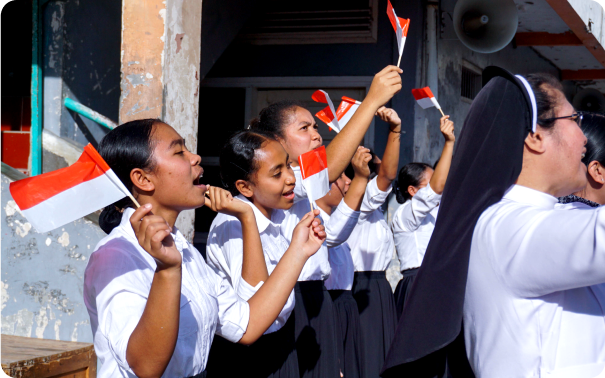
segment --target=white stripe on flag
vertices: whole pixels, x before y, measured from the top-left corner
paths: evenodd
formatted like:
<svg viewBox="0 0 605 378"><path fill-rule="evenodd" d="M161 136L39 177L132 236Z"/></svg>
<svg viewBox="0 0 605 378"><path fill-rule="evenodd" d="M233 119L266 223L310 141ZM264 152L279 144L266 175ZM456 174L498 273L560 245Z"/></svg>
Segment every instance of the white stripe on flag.
<svg viewBox="0 0 605 378"><path fill-rule="evenodd" d="M104 174L94 179L84 182L62 192L28 209L21 211L39 233L48 231L78 219L113 203L127 196L112 181L108 176Z"/></svg>
<svg viewBox="0 0 605 378"><path fill-rule="evenodd" d="M351 106L351 107L342 117L339 121L339 126L340 124L341 129L344 128L356 111L359 106L359 104L355 104Z"/></svg>
<svg viewBox="0 0 605 378"><path fill-rule="evenodd" d="M328 169L324 169L318 173L311 176L303 180L303 184L307 192L308 198L313 202L325 196L329 191L330 186L329 182Z"/></svg>
<svg viewBox="0 0 605 378"><path fill-rule="evenodd" d="M430 99L433 104L437 109L441 109L441 108L438 102L435 97L431 97Z"/></svg>
<svg viewBox="0 0 605 378"><path fill-rule="evenodd" d="M432 100L434 99L434 97L432 98L423 98L419 100L417 100L417 103L424 109L426 109L435 106L435 104Z"/></svg>

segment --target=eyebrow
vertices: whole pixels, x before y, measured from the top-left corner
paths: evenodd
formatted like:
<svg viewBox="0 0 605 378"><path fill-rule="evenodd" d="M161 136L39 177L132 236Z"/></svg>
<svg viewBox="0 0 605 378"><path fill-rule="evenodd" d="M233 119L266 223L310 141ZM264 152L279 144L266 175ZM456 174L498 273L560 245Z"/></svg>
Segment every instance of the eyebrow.
<svg viewBox="0 0 605 378"><path fill-rule="evenodd" d="M283 167L283 166L287 165L287 163L289 160L289 154L287 154L286 157L286 163L280 163L276 165L269 169L269 172L272 172Z"/></svg>
<svg viewBox="0 0 605 378"><path fill-rule="evenodd" d="M182 139L176 139L171 142L168 148L168 149L172 149L174 147L178 145L178 146L185 147L185 143L184 139L180 138Z"/></svg>

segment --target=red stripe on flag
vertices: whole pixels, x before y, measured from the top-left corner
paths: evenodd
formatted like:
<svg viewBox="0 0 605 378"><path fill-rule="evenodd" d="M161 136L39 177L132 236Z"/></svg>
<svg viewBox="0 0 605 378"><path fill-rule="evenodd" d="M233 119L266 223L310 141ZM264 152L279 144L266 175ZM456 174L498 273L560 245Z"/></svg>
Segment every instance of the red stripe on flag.
<svg viewBox="0 0 605 378"><path fill-rule="evenodd" d="M336 111L339 120L356 104L355 100L350 99L345 97L343 97L341 102L339 106Z"/></svg>
<svg viewBox="0 0 605 378"><path fill-rule="evenodd" d="M396 16L394 12L394 10L390 1L391 0L388 1L387 10L387 14L390 21L395 32L397 31L396 20Z"/></svg>
<svg viewBox="0 0 605 378"><path fill-rule="evenodd" d="M90 144L84 148L84 152L78 160L71 166L47 173L13 182L9 186L10 193L21 210L26 210L64 191L84 182L91 180L100 176L110 169L95 149Z"/></svg>
<svg viewBox="0 0 605 378"><path fill-rule="evenodd" d="M325 123L328 124L334 119L334 116L329 106L327 106L316 114L317 117Z"/></svg>
<svg viewBox="0 0 605 378"><path fill-rule="evenodd" d="M313 175L318 173L327 168L327 158L326 151L324 146L320 146L320 147L306 153L300 155L298 159L301 170L302 178L305 179Z"/></svg>
<svg viewBox="0 0 605 378"><path fill-rule="evenodd" d="M423 87L425 88L413 89L412 88L412 93L414 97L416 100L420 100L424 98L431 98L435 96L433 94L429 87Z"/></svg>
<svg viewBox="0 0 605 378"><path fill-rule="evenodd" d="M313 100L317 102L324 103L328 103L325 92L321 90L317 90L313 93L312 98Z"/></svg>
<svg viewBox="0 0 605 378"><path fill-rule="evenodd" d="M407 37L410 21L410 19L407 19L399 18L400 25L402 29L403 33L403 37Z"/></svg>

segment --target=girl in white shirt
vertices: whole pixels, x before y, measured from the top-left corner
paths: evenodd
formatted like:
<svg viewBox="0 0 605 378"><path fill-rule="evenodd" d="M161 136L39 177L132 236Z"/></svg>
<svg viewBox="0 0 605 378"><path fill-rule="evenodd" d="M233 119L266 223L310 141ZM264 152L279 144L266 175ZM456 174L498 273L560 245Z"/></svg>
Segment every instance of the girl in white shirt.
<svg viewBox="0 0 605 378"><path fill-rule="evenodd" d="M395 291L395 296L398 318L400 317L407 297L417 272L421 264L435 226L441 194L445 185L451 163L455 139L453 122L449 120L449 115L441 118L440 128L445 140L443 151L434 171L429 165L422 163L409 163L400 170L395 187L396 199L401 204L393 216L391 226L394 235L395 245L400 264L400 269L403 277L398 284Z"/></svg>
<svg viewBox="0 0 605 378"><path fill-rule="evenodd" d="M337 340L333 302L323 282L330 276L330 267L327 248L333 243L337 246L347 239L355 225L344 224L341 232L336 235L344 240L329 240L304 267L295 290L295 322L297 350L301 377L315 377L320 378L340 375L337 351ZM284 212L284 218L277 220L282 226L282 232L288 241L292 237L292 229L310 209L297 161L299 156L322 145L322 139L317 130L317 126L311 113L299 103L290 101L281 101L272 104L261 111L258 119L254 120L250 126L252 130L258 130L273 134L291 157L294 173L298 183L295 188L295 204L291 209ZM377 110L401 89L401 69L389 65L375 76L367 96L350 120L326 148L330 183L338 179L349 163L362 140Z"/></svg>
<svg viewBox="0 0 605 378"><path fill-rule="evenodd" d="M100 218L100 225L109 235L100 241L87 266L84 282L84 300L90 315L96 353L101 362L99 377L165 376L170 377L187 377L203 374L212 340L215 332L233 342L251 344L270 327L286 302L306 259L316 251L326 237L322 228L310 213L302 225L296 229L290 249L282 256L282 261L254 296L246 302L235 293L228 281L218 276L208 267L199 253L173 225L181 211L207 205L213 209L235 215L248 230L244 250L254 260L263 259L251 208L243 203L236 201L224 190L213 187L208 200L204 198L209 188L199 183L203 170L200 165L201 158L187 150L184 139L170 126L156 119L130 121L110 131L100 143L99 152L118 177L141 205L136 211L128 198L105 208Z"/></svg>
<svg viewBox="0 0 605 378"><path fill-rule="evenodd" d="M362 364L364 360L362 353L361 325L357 304L352 294L354 271L353 261L348 244L344 241L342 244L329 248L329 258L331 273L325 284L333 300L337 319L339 348L341 346L341 364L342 374L346 377L356 378L363 376L363 368ZM342 212L342 208L353 209L358 216L370 172L368 164L372 157L368 148L359 147L351 163L355 171L354 179L350 180L344 173L337 181L332 184L330 193L315 202L320 210L322 219L324 220L327 234L331 234L331 224Z"/></svg>
<svg viewBox="0 0 605 378"><path fill-rule="evenodd" d="M247 300L260 288L275 268L290 244L280 233L280 225L273 222L276 214L293 206L295 180L287 154L281 145L270 136L246 130L233 135L223 148L220 157L221 177L224 185L235 198L248 205L253 211L263 249L264 261L258 261L266 266L251 269L242 252L243 235L240 221L233 216L219 213L211 224L207 246L207 263L218 275L227 279L241 298ZM292 290L285 305L276 320L256 343L249 347L233 344L220 338L215 338L209 360L208 377L240 376L257 377L300 377L294 339L294 323L291 314L294 307L294 294ZM228 363L235 360L239 363Z"/></svg>

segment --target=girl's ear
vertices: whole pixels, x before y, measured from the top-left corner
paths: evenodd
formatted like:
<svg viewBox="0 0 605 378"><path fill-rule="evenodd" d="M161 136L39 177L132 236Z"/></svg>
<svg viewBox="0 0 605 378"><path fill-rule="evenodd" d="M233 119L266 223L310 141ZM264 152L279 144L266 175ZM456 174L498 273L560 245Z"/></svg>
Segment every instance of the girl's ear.
<svg viewBox="0 0 605 378"><path fill-rule="evenodd" d="M154 191L155 187L154 183L150 179L150 174L139 168L134 168L130 174L130 178L133 184L138 190L140 192L149 192Z"/></svg>
<svg viewBox="0 0 605 378"><path fill-rule="evenodd" d="M411 185L409 186L408 186L407 190L410 195L411 196L413 197L417 192L418 190L419 189Z"/></svg>
<svg viewBox="0 0 605 378"><path fill-rule="evenodd" d="M249 181L243 180L242 181L241 179L236 181L235 185L239 192L243 195L248 198L252 197L254 193L254 191L253 187Z"/></svg>
<svg viewBox="0 0 605 378"><path fill-rule="evenodd" d="M588 173L596 183L601 184L605 184L605 168L597 161L591 161L588 165L587 169Z"/></svg>

